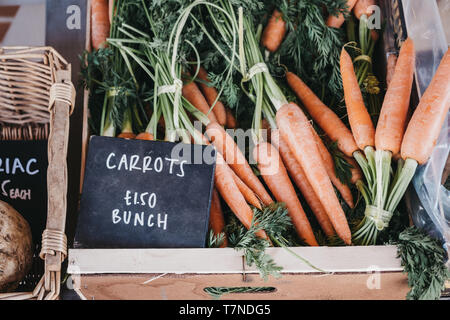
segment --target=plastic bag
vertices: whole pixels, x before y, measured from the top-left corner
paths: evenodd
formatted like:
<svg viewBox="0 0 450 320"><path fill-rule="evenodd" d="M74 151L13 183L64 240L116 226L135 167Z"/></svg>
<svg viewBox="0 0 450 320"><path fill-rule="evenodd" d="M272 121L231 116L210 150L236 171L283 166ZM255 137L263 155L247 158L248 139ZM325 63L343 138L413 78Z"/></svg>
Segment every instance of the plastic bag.
<svg viewBox="0 0 450 320"><path fill-rule="evenodd" d="M443 241L448 256L450 256L450 192L442 184L442 176L450 151L450 113L449 113L442 129L431 157L428 162L418 168L410 188L407 193L406 198L407 207L415 225L427 231L429 235ZM448 46L440 18L439 10L435 1L411 0L402 0L403 14L408 36L414 40L416 51L416 78L417 90L419 97L423 94L430 82L439 64L442 57L447 50Z"/></svg>

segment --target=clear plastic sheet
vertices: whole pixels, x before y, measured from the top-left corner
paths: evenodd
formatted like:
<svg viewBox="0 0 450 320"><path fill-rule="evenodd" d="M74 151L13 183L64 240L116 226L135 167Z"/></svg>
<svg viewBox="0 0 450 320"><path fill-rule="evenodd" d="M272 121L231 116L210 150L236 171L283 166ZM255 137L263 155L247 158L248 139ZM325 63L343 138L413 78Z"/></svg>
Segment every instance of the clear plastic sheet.
<svg viewBox="0 0 450 320"><path fill-rule="evenodd" d="M449 256L450 253L450 192L442 184L442 176L450 151L450 114L448 114L435 148L429 161L418 168L406 196L407 207L415 225L425 230L432 236L441 240ZM442 57L448 48L437 5L434 0L402 0L404 20L409 37L414 40L416 51L416 84L419 97L423 94L430 82L439 64Z"/></svg>

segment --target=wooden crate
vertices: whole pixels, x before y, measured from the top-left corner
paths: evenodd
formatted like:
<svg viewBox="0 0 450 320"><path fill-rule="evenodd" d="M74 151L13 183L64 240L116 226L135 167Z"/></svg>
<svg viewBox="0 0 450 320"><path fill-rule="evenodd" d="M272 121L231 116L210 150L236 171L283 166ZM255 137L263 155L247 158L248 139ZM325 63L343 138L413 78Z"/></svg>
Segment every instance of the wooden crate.
<svg viewBox="0 0 450 320"><path fill-rule="evenodd" d="M223 299L266 299L270 300L283 299L404 299L409 290L406 276L397 258L395 246L377 246L365 247L354 246L350 247L296 247L290 249L331 274L320 273L306 265L282 248L269 248L266 252L273 257L277 265L283 267L282 277L277 279L270 277L266 282L261 278L256 269L247 267L243 254L231 248L210 249L69 249L68 272L71 276L69 286L72 286L82 299L92 300L113 299L212 299L211 295L203 290L208 287L272 287L274 291L266 293L240 293L223 295ZM83 181L89 136L88 121L88 93L85 90L82 164L81 181ZM90 14L90 1L88 0L87 21L89 26ZM88 31L86 48L90 50L90 40Z"/></svg>

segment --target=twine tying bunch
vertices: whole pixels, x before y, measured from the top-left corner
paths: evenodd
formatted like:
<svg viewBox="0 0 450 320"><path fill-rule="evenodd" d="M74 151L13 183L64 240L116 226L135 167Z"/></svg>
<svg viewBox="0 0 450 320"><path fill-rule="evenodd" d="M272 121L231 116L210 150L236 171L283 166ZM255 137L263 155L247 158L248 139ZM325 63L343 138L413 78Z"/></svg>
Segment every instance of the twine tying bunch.
<svg viewBox="0 0 450 320"><path fill-rule="evenodd" d="M376 228L380 231L388 227L391 219L393 215L393 213L372 205L367 205L365 212L366 217L374 222Z"/></svg>

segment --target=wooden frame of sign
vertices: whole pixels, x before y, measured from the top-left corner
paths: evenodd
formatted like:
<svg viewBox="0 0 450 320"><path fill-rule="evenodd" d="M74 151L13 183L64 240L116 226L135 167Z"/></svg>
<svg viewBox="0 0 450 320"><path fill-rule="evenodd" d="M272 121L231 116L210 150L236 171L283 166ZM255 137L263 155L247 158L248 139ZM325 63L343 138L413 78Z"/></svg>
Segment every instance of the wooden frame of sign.
<svg viewBox="0 0 450 320"><path fill-rule="evenodd" d="M321 273L307 266L283 248L270 248L266 251L272 256L277 264L283 267L282 276L278 278L269 277L265 282L260 276L257 270L246 265L243 254L231 248L202 249L69 249L68 272L71 276L68 281L68 286L72 287L82 299L92 300L113 299L207 299L214 298L204 290L211 287L259 287L269 288L263 293L235 293L222 295L222 299L271 299L404 299L409 290L406 276L398 258L395 246L352 246L350 247L295 247L290 249L329 273ZM87 119L88 111L88 92L84 94L84 113L82 171L85 167L89 136ZM81 171L81 181L85 174ZM87 22L89 27L89 8ZM90 43L88 39L87 50Z"/></svg>

